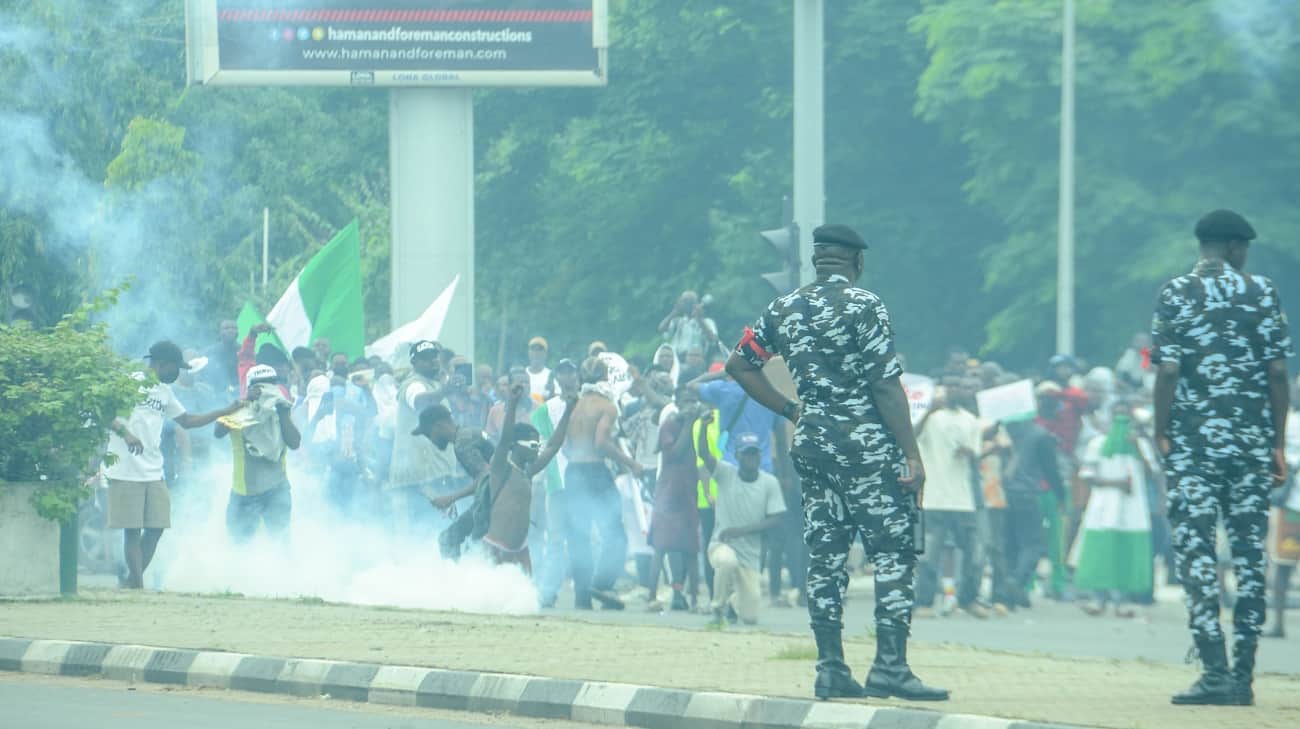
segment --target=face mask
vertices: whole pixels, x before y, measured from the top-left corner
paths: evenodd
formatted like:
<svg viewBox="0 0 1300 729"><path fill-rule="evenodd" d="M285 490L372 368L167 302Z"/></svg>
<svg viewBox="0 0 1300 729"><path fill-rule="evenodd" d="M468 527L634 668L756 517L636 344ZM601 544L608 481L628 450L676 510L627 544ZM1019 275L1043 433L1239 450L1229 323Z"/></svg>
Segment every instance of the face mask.
<svg viewBox="0 0 1300 729"><path fill-rule="evenodd" d="M159 374L159 379L161 383L168 384L172 384L177 380L179 375L179 371L176 371L166 375Z"/></svg>

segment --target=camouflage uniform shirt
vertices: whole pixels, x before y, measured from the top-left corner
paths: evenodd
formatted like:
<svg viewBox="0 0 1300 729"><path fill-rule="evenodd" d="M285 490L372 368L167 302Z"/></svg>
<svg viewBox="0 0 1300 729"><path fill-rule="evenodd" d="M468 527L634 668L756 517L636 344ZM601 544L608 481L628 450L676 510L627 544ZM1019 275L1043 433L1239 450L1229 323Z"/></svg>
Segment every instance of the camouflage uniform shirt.
<svg viewBox="0 0 1300 729"><path fill-rule="evenodd" d="M1211 458L1233 458L1268 459L1275 436L1268 396L1267 362L1292 356L1292 345L1276 289L1267 277L1242 274L1221 261L1202 260L1191 273L1172 280L1161 290L1153 322L1153 364L1176 362L1182 366L1174 401L1169 436L1179 448L1202 452Z"/></svg>
<svg viewBox="0 0 1300 729"><path fill-rule="evenodd" d="M844 276L831 276L773 300L739 345L737 353L758 368L774 355L782 355L791 371L803 409L792 444L791 455L804 460L831 463L847 469L882 469L902 461L901 449L881 419L871 393L872 384L903 374L894 349L894 338L886 306L874 293L852 286Z"/></svg>

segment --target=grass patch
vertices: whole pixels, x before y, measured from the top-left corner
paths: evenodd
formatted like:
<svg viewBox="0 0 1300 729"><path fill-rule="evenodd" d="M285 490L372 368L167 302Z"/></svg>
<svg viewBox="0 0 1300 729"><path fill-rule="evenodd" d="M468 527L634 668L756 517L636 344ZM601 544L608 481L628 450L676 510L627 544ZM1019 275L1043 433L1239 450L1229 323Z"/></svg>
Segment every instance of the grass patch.
<svg viewBox="0 0 1300 729"><path fill-rule="evenodd" d="M776 660L807 661L817 659L817 652L815 646L805 645L796 645L792 644L784 647L776 654L771 659Z"/></svg>

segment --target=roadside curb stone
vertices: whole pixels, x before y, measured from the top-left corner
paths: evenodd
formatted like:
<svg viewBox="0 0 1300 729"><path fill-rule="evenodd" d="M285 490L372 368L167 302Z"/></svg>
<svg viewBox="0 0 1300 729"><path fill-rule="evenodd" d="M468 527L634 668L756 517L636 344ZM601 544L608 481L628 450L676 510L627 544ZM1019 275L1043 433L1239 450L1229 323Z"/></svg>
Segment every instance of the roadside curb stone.
<svg viewBox="0 0 1300 729"><path fill-rule="evenodd" d="M298 696L326 696L335 699L382 704L497 713L651 729L1067 729L1061 725L852 703L831 703L706 691L699 692L646 686L499 673L262 656L144 646L0 637L0 670L72 676L95 676L128 681L231 689Z"/></svg>

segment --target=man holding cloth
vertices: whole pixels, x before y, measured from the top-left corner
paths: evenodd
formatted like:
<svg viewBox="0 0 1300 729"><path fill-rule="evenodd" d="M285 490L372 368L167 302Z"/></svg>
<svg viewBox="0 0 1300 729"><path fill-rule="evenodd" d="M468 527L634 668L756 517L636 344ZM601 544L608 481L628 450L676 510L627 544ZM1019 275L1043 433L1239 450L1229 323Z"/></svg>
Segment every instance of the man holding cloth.
<svg viewBox="0 0 1300 729"><path fill-rule="evenodd" d="M774 300L743 338L727 363L727 370L753 399L797 424L790 454L803 484L805 535L811 554L807 585L809 612L819 654L815 690L817 698L876 696L921 700L947 700L948 691L924 685L910 670L905 652L913 604L913 583L917 559L914 535L925 474L911 422L909 404L900 381L902 368L895 353L892 329L886 307L876 295L854 285L863 272L866 244L856 232L844 225L823 225L813 232L816 282ZM875 570L877 654L865 687L856 682L844 660L841 639L844 592L848 584L847 559L851 545L859 536ZM761 370L777 354L785 360L793 376L799 400L787 400Z"/></svg>
<svg viewBox="0 0 1300 729"><path fill-rule="evenodd" d="M281 392L277 372L270 365L256 365L248 371L248 403L237 412L219 419L215 428L216 438L230 437L233 457L232 488L227 510L227 529L234 543L245 543L254 536L259 525L264 524L269 535L282 541L288 537L292 500L285 465L287 450L301 446L301 436L290 415L292 405Z"/></svg>

